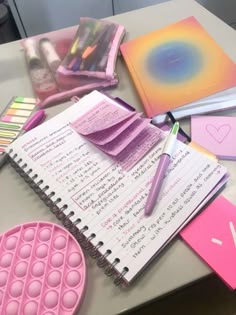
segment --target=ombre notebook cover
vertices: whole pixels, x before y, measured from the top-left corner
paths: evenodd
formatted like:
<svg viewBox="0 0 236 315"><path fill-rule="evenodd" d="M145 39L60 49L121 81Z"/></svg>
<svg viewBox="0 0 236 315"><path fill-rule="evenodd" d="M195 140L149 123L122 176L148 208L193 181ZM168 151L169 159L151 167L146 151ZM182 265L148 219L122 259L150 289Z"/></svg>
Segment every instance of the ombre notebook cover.
<svg viewBox="0 0 236 315"><path fill-rule="evenodd" d="M235 271L236 253L236 207L225 198L223 196L219 196L201 213L188 225L180 233L181 236L188 245L213 269L232 289L236 289L236 275Z"/></svg>
<svg viewBox="0 0 236 315"><path fill-rule="evenodd" d="M140 97L147 115L150 117L166 112L230 88L235 86L236 80L234 63L194 17L190 17L161 29L159 29L124 43L120 47L123 56Z"/></svg>

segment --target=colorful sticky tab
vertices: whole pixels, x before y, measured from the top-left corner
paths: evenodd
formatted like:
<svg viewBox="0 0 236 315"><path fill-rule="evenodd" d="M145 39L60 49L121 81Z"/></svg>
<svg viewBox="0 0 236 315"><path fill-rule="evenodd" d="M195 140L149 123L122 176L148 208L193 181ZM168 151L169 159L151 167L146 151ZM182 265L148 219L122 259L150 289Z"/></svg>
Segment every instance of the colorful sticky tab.
<svg viewBox="0 0 236 315"><path fill-rule="evenodd" d="M19 133L20 132L13 131L1 130L0 128L0 137L13 138L13 139L16 138Z"/></svg>
<svg viewBox="0 0 236 315"><path fill-rule="evenodd" d="M24 103L20 103L14 102L10 107L10 108L17 109L28 110L32 110L34 109L36 105L34 104Z"/></svg>
<svg viewBox="0 0 236 315"><path fill-rule="evenodd" d="M22 129L22 125L20 124L13 123L1 122L0 120L0 128L4 129L15 130L20 130Z"/></svg>
<svg viewBox="0 0 236 315"><path fill-rule="evenodd" d="M3 146L7 146L14 140L12 139L0 138L0 145Z"/></svg>
<svg viewBox="0 0 236 315"><path fill-rule="evenodd" d="M20 97L15 97L14 101L19 103L23 103L23 102L25 103L36 104L36 99L34 98L30 98L22 97L18 96Z"/></svg>
<svg viewBox="0 0 236 315"><path fill-rule="evenodd" d="M7 110L6 114L9 115L19 116L28 117L31 115L31 111L23 110L11 109L11 108Z"/></svg>
<svg viewBox="0 0 236 315"><path fill-rule="evenodd" d="M30 126L32 128L39 124L43 119L45 115L40 119L39 119L42 115L41 116L38 110L36 113L36 101L34 98L14 97L7 105L5 109L0 113L0 154L1 156L0 167L5 163L2 158L6 149L8 145L10 145L12 141L16 139L21 133L26 131L25 126L31 122Z"/></svg>
<svg viewBox="0 0 236 315"><path fill-rule="evenodd" d="M27 121L27 118L23 117L14 116L8 115L3 116L1 119L3 122L9 122L23 124Z"/></svg>

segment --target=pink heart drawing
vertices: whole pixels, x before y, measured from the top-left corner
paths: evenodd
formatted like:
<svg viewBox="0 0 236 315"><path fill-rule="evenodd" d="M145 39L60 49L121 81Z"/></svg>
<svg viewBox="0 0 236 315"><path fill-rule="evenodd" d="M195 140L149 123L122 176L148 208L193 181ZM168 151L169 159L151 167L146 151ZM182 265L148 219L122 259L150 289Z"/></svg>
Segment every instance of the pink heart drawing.
<svg viewBox="0 0 236 315"><path fill-rule="evenodd" d="M231 126L227 124L224 124L218 127L215 126L211 124L207 124L205 128L206 130L209 134L216 142L221 143L222 143L227 136L230 132L231 130Z"/></svg>

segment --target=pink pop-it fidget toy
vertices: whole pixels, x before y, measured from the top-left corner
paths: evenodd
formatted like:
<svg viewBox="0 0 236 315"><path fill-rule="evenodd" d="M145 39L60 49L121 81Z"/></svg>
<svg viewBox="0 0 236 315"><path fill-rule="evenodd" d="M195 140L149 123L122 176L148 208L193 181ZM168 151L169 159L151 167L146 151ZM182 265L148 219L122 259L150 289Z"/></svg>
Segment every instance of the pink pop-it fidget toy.
<svg viewBox="0 0 236 315"><path fill-rule="evenodd" d="M0 236L0 315L68 315L76 314L82 301L85 289L86 281L86 266L83 253L79 245L72 235L65 229L57 225L45 222L34 222L17 226Z"/></svg>

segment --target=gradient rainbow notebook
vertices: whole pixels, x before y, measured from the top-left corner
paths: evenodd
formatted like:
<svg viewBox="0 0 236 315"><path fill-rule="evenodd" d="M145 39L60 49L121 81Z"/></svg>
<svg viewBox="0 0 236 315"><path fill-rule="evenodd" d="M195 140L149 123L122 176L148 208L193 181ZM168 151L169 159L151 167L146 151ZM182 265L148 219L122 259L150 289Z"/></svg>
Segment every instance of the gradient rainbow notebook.
<svg viewBox="0 0 236 315"><path fill-rule="evenodd" d="M151 117L174 109L230 88L236 86L236 73L234 63L194 17L190 17L178 22L139 37L133 40L123 43L120 47L121 52L127 65L129 71L143 104L147 116Z"/></svg>

